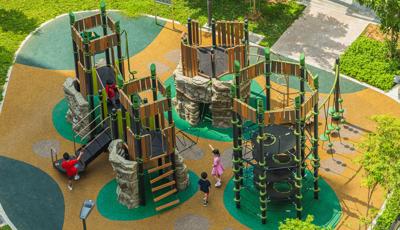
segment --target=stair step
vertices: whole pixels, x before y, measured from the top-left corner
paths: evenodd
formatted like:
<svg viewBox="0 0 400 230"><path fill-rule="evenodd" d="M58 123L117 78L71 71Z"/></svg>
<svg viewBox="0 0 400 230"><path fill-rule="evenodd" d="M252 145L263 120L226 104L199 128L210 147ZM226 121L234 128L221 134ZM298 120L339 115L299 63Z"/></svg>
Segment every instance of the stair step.
<svg viewBox="0 0 400 230"><path fill-rule="evenodd" d="M160 158L161 158L165 157L169 154L166 153L153 157L150 158L151 162L153 160L156 160Z"/></svg>
<svg viewBox="0 0 400 230"><path fill-rule="evenodd" d="M179 203L179 202L178 198L177 200L172 201L166 204L156 207L156 210L159 211L160 211L167 208L177 204Z"/></svg>
<svg viewBox="0 0 400 230"><path fill-rule="evenodd" d="M153 193L164 188L174 185L176 183L174 179L173 181L171 181L169 182L156 187L152 188L152 191Z"/></svg>
<svg viewBox="0 0 400 230"><path fill-rule="evenodd" d="M149 169L148 172L148 173L152 173L168 167L172 165L172 163L170 162L167 163L162 165L154 168Z"/></svg>
<svg viewBox="0 0 400 230"><path fill-rule="evenodd" d="M177 192L177 189L175 188L159 196L154 198L154 202L157 202Z"/></svg>
<svg viewBox="0 0 400 230"><path fill-rule="evenodd" d="M157 182L164 178L165 178L173 174L173 173L172 169L171 171L169 171L151 180L150 183L152 184Z"/></svg>

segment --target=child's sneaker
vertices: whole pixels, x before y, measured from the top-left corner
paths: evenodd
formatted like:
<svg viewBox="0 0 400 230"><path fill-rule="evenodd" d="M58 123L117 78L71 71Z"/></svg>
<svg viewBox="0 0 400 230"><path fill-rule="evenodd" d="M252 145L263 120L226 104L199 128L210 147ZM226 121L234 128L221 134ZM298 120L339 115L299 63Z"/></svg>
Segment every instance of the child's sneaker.
<svg viewBox="0 0 400 230"><path fill-rule="evenodd" d="M80 177L77 173L74 178L75 182L76 181L80 179Z"/></svg>
<svg viewBox="0 0 400 230"><path fill-rule="evenodd" d="M208 202L209 201L204 200L203 205L203 206L207 206Z"/></svg>
<svg viewBox="0 0 400 230"><path fill-rule="evenodd" d="M221 181L217 181L215 185L215 187L220 187L221 185Z"/></svg>
<svg viewBox="0 0 400 230"><path fill-rule="evenodd" d="M73 189L71 185L68 185L68 188L71 192L72 190Z"/></svg>

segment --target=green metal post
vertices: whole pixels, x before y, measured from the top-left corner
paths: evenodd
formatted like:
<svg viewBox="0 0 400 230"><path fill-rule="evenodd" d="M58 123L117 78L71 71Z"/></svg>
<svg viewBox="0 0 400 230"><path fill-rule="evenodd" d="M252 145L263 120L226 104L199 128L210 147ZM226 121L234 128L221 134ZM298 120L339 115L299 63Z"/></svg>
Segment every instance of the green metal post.
<svg viewBox="0 0 400 230"><path fill-rule="evenodd" d="M78 48L76 42L72 39L73 52L74 56L75 74L76 78L79 79L79 77L85 77L83 76L79 76L78 65ZM70 11L69 15L71 30L71 37L73 33L73 29L72 28L75 22L75 15L71 12Z"/></svg>
<svg viewBox="0 0 400 230"><path fill-rule="evenodd" d="M104 118L108 117L109 113L108 115L108 107L107 98L107 94L105 89L102 89L101 91L102 97L102 101L103 107L102 105L103 110L103 114Z"/></svg>
<svg viewBox="0 0 400 230"><path fill-rule="evenodd" d="M300 57L300 69L301 73L300 76L300 100L301 106L305 101L305 87L306 75L305 56L303 52ZM301 158L304 159L305 157L305 143L306 139L305 134L305 122L303 116L300 120L301 124L301 138L300 136L301 142ZM304 160L302 163L302 175L304 178L305 174L305 169L306 165Z"/></svg>
<svg viewBox="0 0 400 230"><path fill-rule="evenodd" d="M335 120L339 120L343 117L342 116L340 112L340 107L339 103L340 97L340 60L341 59L337 58L335 64L335 75L337 79L336 81L334 95L334 112L332 116L333 119Z"/></svg>
<svg viewBox="0 0 400 230"><path fill-rule="evenodd" d="M118 133L118 137L119 139L124 140L124 136L123 121L122 110L120 109L118 109L117 112Z"/></svg>
<svg viewBox="0 0 400 230"><path fill-rule="evenodd" d="M271 64L270 53L270 49L266 47L264 50L265 60L265 71L266 89L266 110L269 111L270 111L271 107L271 79L270 81L271 73Z"/></svg>
<svg viewBox="0 0 400 230"><path fill-rule="evenodd" d="M98 94L100 107L100 113L101 121L103 121L104 120L106 116L104 114L103 101L103 97L102 90L98 90Z"/></svg>
<svg viewBox="0 0 400 230"><path fill-rule="evenodd" d="M118 126L117 115L117 111L114 107L111 112L111 132L113 140L118 139Z"/></svg>
<svg viewBox="0 0 400 230"><path fill-rule="evenodd" d="M151 74L151 82L153 100L154 102L157 101L157 83L156 70L156 66L155 64L151 64L150 68ZM154 118L155 122L155 127L158 132L160 129L160 118L158 114L156 114Z"/></svg>
<svg viewBox="0 0 400 230"><path fill-rule="evenodd" d="M297 168L295 178L295 186L296 192L295 199L295 206L298 220L302 218L302 203L301 205L302 196L301 192L302 186L302 161L303 159L301 155L301 111L300 113L301 105L301 98L296 96L295 101L295 107L296 129L295 133L296 139L296 153L295 160L297 164Z"/></svg>
<svg viewBox="0 0 400 230"><path fill-rule="evenodd" d="M313 175L314 173L314 199L319 199L319 185L318 181L319 177L318 173L320 164L320 161L318 151L318 145L319 147L318 141L319 137L318 130L318 122L319 124L318 118L319 112L318 107L318 100L317 102L314 106L313 111L314 126L313 137L313 156L312 165L314 170ZM314 85L317 92L318 94L319 90L319 79L317 74L314 79Z"/></svg>
<svg viewBox="0 0 400 230"><path fill-rule="evenodd" d="M124 80L125 78L124 65L122 53L121 42L121 36L120 21L116 21L115 25L116 27L117 45L117 49L118 63L120 72L123 77ZM118 72L117 75L118 77ZM128 56L127 58L129 58Z"/></svg>
<svg viewBox="0 0 400 230"><path fill-rule="evenodd" d="M94 103L94 97L93 99L94 93L94 87L92 73L92 66L91 55L89 49L89 42L90 44L89 38L87 33L84 33L83 40L84 47L85 69L85 74L86 84L89 102L89 111L91 111L95 108ZM95 114L93 112L90 116L90 123L91 121L90 129L93 130L96 126L95 122L93 122L95 118ZM90 140L92 137L92 135L90 135Z"/></svg>
<svg viewBox="0 0 400 230"><path fill-rule="evenodd" d="M106 5L104 0L101 0L100 5L101 17L102 21L103 35L106 36L107 36L108 33L107 28L107 22L106 9ZM108 49L106 49L105 53L107 67L111 65L110 56L110 50Z"/></svg>
<svg viewBox="0 0 400 230"><path fill-rule="evenodd" d="M241 157L240 159L241 148L239 145L238 129L239 119L238 120L239 115L235 112L233 110L233 106L234 100L236 97L236 87L237 86L233 85L231 86L232 116L233 136L233 160L232 158L233 166L234 179L233 177L234 184L234 188L233 189L235 194L234 199L235 205L236 203L236 208L240 208L240 192L241 188L240 171L240 167Z"/></svg>
<svg viewBox="0 0 400 230"><path fill-rule="evenodd" d="M97 72L95 67L93 68L92 69L92 75L93 91L93 96L99 95L98 94L99 89L98 85Z"/></svg>
<svg viewBox="0 0 400 230"><path fill-rule="evenodd" d="M241 150L239 153L240 159L240 182L242 186L243 184L243 167L242 144L242 140L243 122L241 117L239 115L238 118L238 122L237 126L238 130L238 144ZM234 64L235 74L235 78L236 98L240 100L241 100L240 83L240 62L236 60L235 60Z"/></svg>
<svg viewBox="0 0 400 230"><path fill-rule="evenodd" d="M145 194L144 168L141 141L142 136L141 135L141 120L139 111L140 103L140 99L138 95L134 95L132 96L133 102L132 100L133 116L134 114L133 121L134 119L133 126L133 131L135 139L135 152L138 164L138 177L139 197L139 202L142 206L146 205Z"/></svg>
<svg viewBox="0 0 400 230"><path fill-rule="evenodd" d="M266 164L264 152L264 142L265 138L264 131L264 112L263 103L261 99L257 99L257 108L258 130L258 134L257 139L261 158L258 162L258 166L261 171L262 169L262 172L259 176L259 198L260 204L261 218L262 224L266 224L267 216L267 202L266 179L267 176L266 171Z"/></svg>
<svg viewBox="0 0 400 230"><path fill-rule="evenodd" d="M216 41L216 23L214 19L212 19L211 24L211 28L212 42L212 46L215 50L217 46Z"/></svg>

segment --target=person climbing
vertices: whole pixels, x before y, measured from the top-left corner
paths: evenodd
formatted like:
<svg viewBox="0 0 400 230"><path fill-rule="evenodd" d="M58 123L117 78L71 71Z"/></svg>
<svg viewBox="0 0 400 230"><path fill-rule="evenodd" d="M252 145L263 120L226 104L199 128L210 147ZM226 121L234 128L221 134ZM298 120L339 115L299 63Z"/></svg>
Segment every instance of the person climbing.
<svg viewBox="0 0 400 230"><path fill-rule="evenodd" d="M201 175L201 177L198 182L199 188L199 190L203 192L204 193L203 204L205 206L207 206L208 202L209 192L211 185L210 181L207 178L208 176L206 172L202 172Z"/></svg>
<svg viewBox="0 0 400 230"><path fill-rule="evenodd" d="M78 162L83 154L85 152L81 151L79 155L76 159L71 159L69 154L66 151L63 155L63 161L61 165L62 168L65 169L68 179L68 188L71 192L73 188L72 185L72 180L79 180L78 170L77 166Z"/></svg>
<svg viewBox="0 0 400 230"><path fill-rule="evenodd" d="M214 149L211 145L209 145L212 150L213 156L214 154L213 163L212 174L215 178L216 180L215 187L220 187L221 185L221 175L223 174L224 168L222 162L221 163L220 153L218 149Z"/></svg>
<svg viewBox="0 0 400 230"><path fill-rule="evenodd" d="M115 107L116 107L117 95L117 89L115 83L113 83L111 79L107 79L106 84L106 91L108 99L113 105Z"/></svg>

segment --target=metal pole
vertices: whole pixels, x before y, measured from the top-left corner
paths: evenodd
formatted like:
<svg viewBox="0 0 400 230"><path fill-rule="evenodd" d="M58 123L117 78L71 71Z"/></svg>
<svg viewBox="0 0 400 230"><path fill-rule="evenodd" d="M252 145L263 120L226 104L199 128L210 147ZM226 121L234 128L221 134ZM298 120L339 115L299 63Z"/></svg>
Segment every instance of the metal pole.
<svg viewBox="0 0 400 230"><path fill-rule="evenodd" d="M81 78L79 77L85 77L83 76L79 76L78 65L78 48L76 43L73 38L72 40L73 50L74 55L75 73L77 79ZM72 28L75 22L75 16L72 12L70 13L69 14L71 30L71 36L73 36L72 34L74 33Z"/></svg>
<svg viewBox="0 0 400 230"><path fill-rule="evenodd" d="M215 49L217 47L216 40L216 24L214 19L213 18L211 22L212 42L212 47Z"/></svg>
<svg viewBox="0 0 400 230"><path fill-rule="evenodd" d="M122 74L124 80L125 78L124 65L123 60L121 44L121 37L120 26L120 22L118 21L116 22L115 23L116 28L117 44L117 52L119 68L121 74ZM127 57L125 58L130 58L128 57ZM114 64L115 66L115 63Z"/></svg>
<svg viewBox="0 0 400 230"><path fill-rule="evenodd" d="M89 50L89 43L90 43L89 39L89 35L85 32L83 37L85 64L84 62L85 68L85 79L87 84L86 87L86 91L88 96L89 102L89 111L92 111L94 108L94 93L93 80L92 73L93 75L92 69L91 54ZM90 123L93 125L90 125L90 130L94 129L96 124L93 122L95 118L95 114L91 112L90 117ZM91 133L90 136L90 140L92 136L92 134Z"/></svg>
<svg viewBox="0 0 400 230"><path fill-rule="evenodd" d="M212 15L212 0L207 0L207 4L208 20L208 27L211 27Z"/></svg>
<svg viewBox="0 0 400 230"><path fill-rule="evenodd" d="M260 173L259 178L259 198L260 204L261 218L262 224L266 224L267 216L267 202L266 179L267 176L266 171L266 164L264 152L264 142L265 138L264 131L264 112L263 103L261 99L257 99L257 111L258 127L258 131L259 133L257 137L258 144L261 158L258 162L258 166L262 173Z"/></svg>
<svg viewBox="0 0 400 230"><path fill-rule="evenodd" d="M306 77L305 58L304 53L302 53L300 57L300 68L301 72L300 79L300 103L302 106L305 101L305 85ZM300 131L301 137L300 135L301 145L301 159L304 159L305 157L305 122L303 117L301 117L300 119L301 133ZM305 161L303 162L302 163L302 175L304 178L305 174L305 166L306 168Z"/></svg>
<svg viewBox="0 0 400 230"><path fill-rule="evenodd" d="M170 159L172 164L173 176L174 180L177 181L176 169L175 160L175 149L176 145L175 140L176 142L175 131L175 125L173 120L172 111L172 104L171 87L169 86L167 86L166 91L166 95L167 99L168 107L167 117L169 126L173 129L171 133L172 133L173 137L171 138L173 142L172 144L173 146L172 151L170 154Z"/></svg>
<svg viewBox="0 0 400 230"><path fill-rule="evenodd" d="M191 18L188 18L187 24L188 30L188 42L191 47L192 44L192 22L191 24L192 20Z"/></svg>
<svg viewBox="0 0 400 230"><path fill-rule="evenodd" d="M106 9L106 5L104 0L102 0L100 4L101 16L102 21L103 35L106 36L108 34L107 29L107 24ZM110 53L109 49L106 49L105 52L107 66L110 66L111 64L110 57Z"/></svg>
<svg viewBox="0 0 400 230"><path fill-rule="evenodd" d="M83 219L82 218L83 230L86 230L87 229L86 225L86 221L87 220Z"/></svg>
<svg viewBox="0 0 400 230"><path fill-rule="evenodd" d="M340 80L339 82L340 76L340 62L339 58L337 58L335 64L336 62L335 69L335 74L337 81L336 79L334 98L335 103L334 108L335 106L334 111L335 111L333 115L331 116L336 120L340 120L341 116L340 115L339 109L340 109L339 103L340 87Z"/></svg>
<svg viewBox="0 0 400 230"><path fill-rule="evenodd" d="M319 177L318 173L320 164L319 161L320 161L318 151L318 145L319 147L318 140L319 137L318 132L318 117L319 113L318 106L318 100L317 102L314 106L313 111L314 118L314 122L313 141L312 139L313 145L313 152L314 158L313 156L312 164L314 171L314 199L319 199L319 186L318 181ZM318 96L319 86L318 75L316 75L314 81L314 86L316 90Z"/></svg>
<svg viewBox="0 0 400 230"><path fill-rule="evenodd" d="M265 71L266 89L266 110L269 111L270 111L271 107L271 83L270 79L271 73L271 65L270 54L270 50L269 48L265 48L264 50L265 60Z"/></svg>
<svg viewBox="0 0 400 230"><path fill-rule="evenodd" d="M151 64L150 68L151 72L151 84L152 90L153 102L156 102L157 100L157 90L156 79L157 81L156 72L156 66L155 64ZM160 129L160 118L158 114L156 114L154 120L155 124L155 128L158 132Z"/></svg>
<svg viewBox="0 0 400 230"><path fill-rule="evenodd" d="M216 73L215 58L215 52L214 48L211 48L211 60L212 74L212 78L216 78Z"/></svg>
<svg viewBox="0 0 400 230"><path fill-rule="evenodd" d="M296 129L295 133L296 139L296 153L295 160L297 164L297 168L295 178L295 187L296 191L295 200L295 206L298 220L302 218L302 206L301 201L302 197L301 193L302 183L302 162L301 149L300 151L301 145L301 113L300 111L301 107L301 98L296 96L295 101L295 109Z"/></svg>
<svg viewBox="0 0 400 230"><path fill-rule="evenodd" d="M241 160L240 156L241 148L239 147L238 136L238 128L239 118L238 120L239 115L234 111L233 110L233 104L236 97L236 92L235 85L232 85L231 88L232 116L233 136L233 160L232 158L233 166L233 170L234 176L233 180L234 182L234 186L233 190L235 194L234 199L235 205L236 203L236 208L240 209L240 192L241 188L240 177L240 164Z"/></svg>
<svg viewBox="0 0 400 230"><path fill-rule="evenodd" d="M139 96L138 95L134 95L132 96L133 102L132 100L133 114L133 121L134 119L133 126L133 130L135 141L135 153L138 163L138 177L139 197L139 201L142 206L146 205L145 194L144 170L143 162L143 158L141 142L141 119L139 114L140 100Z"/></svg>
<svg viewBox="0 0 400 230"><path fill-rule="evenodd" d="M239 115L238 120L238 126L237 124L238 130L238 145L240 149L239 155L240 157L240 182L242 186L243 184L243 162L242 157L243 159L242 152L242 126L243 124L242 119ZM235 80L236 94L236 98L240 100L241 100L240 85L240 62L236 60L235 60L234 64L235 72Z"/></svg>

